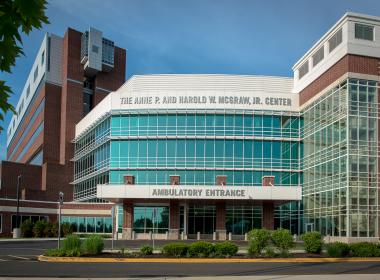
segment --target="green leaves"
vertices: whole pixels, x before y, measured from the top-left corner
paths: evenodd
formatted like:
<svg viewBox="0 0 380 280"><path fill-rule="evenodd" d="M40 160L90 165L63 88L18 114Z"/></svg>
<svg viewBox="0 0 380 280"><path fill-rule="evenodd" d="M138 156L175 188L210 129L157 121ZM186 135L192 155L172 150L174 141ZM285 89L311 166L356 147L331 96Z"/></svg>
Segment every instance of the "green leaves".
<svg viewBox="0 0 380 280"><path fill-rule="evenodd" d="M33 28L40 29L43 23L49 23L48 19L45 13L47 1L45 0L5 0L0 2L0 71L11 73L11 69L15 64L16 58L24 54L22 50L22 44L23 44L20 31L28 35L33 29ZM8 103L8 99L13 92L10 87L5 84L5 81L0 81L0 108L2 112L0 112L0 120L3 120L6 112L10 110L14 113L16 113L12 105ZM0 125L0 131L3 129Z"/></svg>

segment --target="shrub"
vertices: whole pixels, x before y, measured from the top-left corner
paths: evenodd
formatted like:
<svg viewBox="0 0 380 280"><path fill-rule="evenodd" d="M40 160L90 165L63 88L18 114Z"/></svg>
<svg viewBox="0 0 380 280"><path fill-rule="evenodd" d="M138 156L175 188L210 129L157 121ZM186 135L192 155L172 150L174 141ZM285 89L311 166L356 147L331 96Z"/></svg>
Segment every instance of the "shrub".
<svg viewBox="0 0 380 280"><path fill-rule="evenodd" d="M181 257L186 256L189 246L184 243L168 243L170 244L166 244L163 248L161 252L167 256L174 257Z"/></svg>
<svg viewBox="0 0 380 280"><path fill-rule="evenodd" d="M95 235L90 235L89 237L85 239L82 245L82 250L85 254L96 255L101 253L104 247L104 242L102 237L94 234Z"/></svg>
<svg viewBox="0 0 380 280"><path fill-rule="evenodd" d="M236 244L226 241L228 242L217 243L214 245L215 255L215 256L220 257L230 257L235 255L238 251L238 247Z"/></svg>
<svg viewBox="0 0 380 280"><path fill-rule="evenodd" d="M47 237L57 237L58 229L58 224L56 223L48 222L44 230L44 236Z"/></svg>
<svg viewBox="0 0 380 280"><path fill-rule="evenodd" d="M269 247L269 246L265 248L265 256L271 258L275 257L276 255L276 254L273 247Z"/></svg>
<svg viewBox="0 0 380 280"><path fill-rule="evenodd" d="M212 243L204 241L199 241L193 243L189 246L188 251L189 256L194 257L207 257L211 256L214 252L214 246Z"/></svg>
<svg viewBox="0 0 380 280"><path fill-rule="evenodd" d="M293 238L289 230L280 228L272 232L271 238L273 243L280 251L282 256L287 256L289 253L289 249L293 247Z"/></svg>
<svg viewBox="0 0 380 280"><path fill-rule="evenodd" d="M362 242L358 243L352 244L349 246L353 257L371 257L380 256L380 248L376 244L365 242Z"/></svg>
<svg viewBox="0 0 380 280"><path fill-rule="evenodd" d="M128 254L128 249L123 247L121 247L120 250L120 254L124 256Z"/></svg>
<svg viewBox="0 0 380 280"><path fill-rule="evenodd" d="M40 220L35 223L33 227L33 233L34 237L44 237L44 233L47 226L47 222L43 220Z"/></svg>
<svg viewBox="0 0 380 280"><path fill-rule="evenodd" d="M254 229L248 233L248 238L250 242L250 245L248 251L250 255L256 255L261 254L263 250L268 244L270 240L270 233L268 230L264 229Z"/></svg>
<svg viewBox="0 0 380 280"><path fill-rule="evenodd" d="M140 247L140 252L144 255L152 255L153 253L153 247L152 247L148 245L144 245Z"/></svg>
<svg viewBox="0 0 380 280"><path fill-rule="evenodd" d="M65 252L72 251L76 250L76 249L80 250L81 246L81 242L80 238L76 235L70 235L66 237L67 238L63 240L63 244L62 248Z"/></svg>
<svg viewBox="0 0 380 280"><path fill-rule="evenodd" d="M322 250L323 243L322 236L319 232L315 231L311 232L308 232L302 235L300 239L304 241L304 247L306 252L311 253L319 254Z"/></svg>
<svg viewBox="0 0 380 280"><path fill-rule="evenodd" d="M79 248L75 248L73 249L64 251L65 256L70 257L77 257L81 256L82 252L81 254L81 249Z"/></svg>
<svg viewBox="0 0 380 280"><path fill-rule="evenodd" d="M32 219L27 219L20 225L22 237L33 237L33 224L31 220Z"/></svg>
<svg viewBox="0 0 380 280"><path fill-rule="evenodd" d="M72 224L68 222L65 222L61 224L61 232L63 237L65 237L73 234L74 229L73 228Z"/></svg>
<svg viewBox="0 0 380 280"><path fill-rule="evenodd" d="M45 253L44 255L46 256L57 257L62 257L66 255L64 250L62 248L60 249L48 249Z"/></svg>
<svg viewBox="0 0 380 280"><path fill-rule="evenodd" d="M327 245L327 252L328 256L333 257L346 257L350 252L350 248L348 244L340 242L334 242Z"/></svg>

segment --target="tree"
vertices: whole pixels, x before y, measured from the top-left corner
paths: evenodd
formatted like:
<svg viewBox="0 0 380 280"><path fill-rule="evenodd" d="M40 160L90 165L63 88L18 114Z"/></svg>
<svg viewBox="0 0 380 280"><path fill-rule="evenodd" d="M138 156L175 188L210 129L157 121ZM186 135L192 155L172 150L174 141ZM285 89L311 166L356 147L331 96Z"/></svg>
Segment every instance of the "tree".
<svg viewBox="0 0 380 280"><path fill-rule="evenodd" d="M0 0L0 71L11 73L11 69L15 64L16 58L24 54L22 48L23 43L20 32L28 35L34 28L39 29L42 27L42 23L49 23L48 19L45 13L47 1L45 0ZM6 85L6 81L0 80L0 121L3 121L5 115L9 110L16 114L14 107L8 102L9 97L13 93L10 87ZM0 126L0 131L2 131L4 127Z"/></svg>

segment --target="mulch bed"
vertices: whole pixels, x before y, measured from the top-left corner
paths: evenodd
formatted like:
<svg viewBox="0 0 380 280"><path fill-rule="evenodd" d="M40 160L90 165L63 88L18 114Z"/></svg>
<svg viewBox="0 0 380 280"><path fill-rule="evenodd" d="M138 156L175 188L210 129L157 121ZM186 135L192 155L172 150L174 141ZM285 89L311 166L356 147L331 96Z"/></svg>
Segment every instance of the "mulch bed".
<svg viewBox="0 0 380 280"><path fill-rule="evenodd" d="M159 253L160 254L146 255L147 256L140 254L142 253L135 252L131 253L127 253L123 254L119 253L103 253L99 255L86 255L81 257L105 258L146 258L150 259L169 258L175 258L173 257L167 257L166 255ZM323 254L298 253L292 253L294 254L290 254L288 258L321 258L328 257L327 255ZM266 258L270 259L270 257L264 257L266 256L258 257L249 257L248 255L244 254L238 254L230 258L237 259L245 259ZM279 255L277 258L281 258ZM187 257L183 257L181 258L185 258Z"/></svg>

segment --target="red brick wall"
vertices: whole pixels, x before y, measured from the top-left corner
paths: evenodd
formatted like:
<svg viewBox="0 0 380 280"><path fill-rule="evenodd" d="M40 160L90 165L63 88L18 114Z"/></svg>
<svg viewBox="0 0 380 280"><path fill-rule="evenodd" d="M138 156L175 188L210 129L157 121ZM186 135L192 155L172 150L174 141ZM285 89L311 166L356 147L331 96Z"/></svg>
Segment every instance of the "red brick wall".
<svg viewBox="0 0 380 280"><path fill-rule="evenodd" d="M123 210L124 217L123 224L123 228L133 228L133 203L129 201L124 201Z"/></svg>
<svg viewBox="0 0 380 280"><path fill-rule="evenodd" d="M124 84L125 80L126 68L126 53L125 49L120 49L122 48L115 47L114 62L114 68L109 72L99 72L96 76L94 83L95 88L93 98L93 106L96 106L103 98L110 93L101 89L105 89L110 91L114 91Z"/></svg>
<svg viewBox="0 0 380 280"><path fill-rule="evenodd" d="M69 169L71 165L63 165L55 163L51 163L47 162L42 165L43 178L42 181L42 188L46 190L46 196L48 200L52 200L56 201L58 197L58 193L61 191L64 192L64 201L73 201L73 186L69 183L73 181L72 173L73 175L73 170Z"/></svg>
<svg viewBox="0 0 380 280"><path fill-rule="evenodd" d="M274 203L271 201L264 201L263 204L263 218L262 220L263 228L270 230L273 230L274 228Z"/></svg>
<svg viewBox="0 0 380 280"><path fill-rule="evenodd" d="M226 206L225 201L217 201L216 204L216 230L225 230L226 228L225 226L226 222L226 218L225 220L226 214Z"/></svg>
<svg viewBox="0 0 380 280"><path fill-rule="evenodd" d="M310 84L304 89L300 93L300 105L302 105L312 98L317 94L334 82L343 75L348 72L352 72L356 73L372 75L379 75L379 59L370 57L359 56L355 55L346 55L318 78Z"/></svg>
<svg viewBox="0 0 380 280"><path fill-rule="evenodd" d="M27 161L42 148L43 152L43 166L33 166L4 162L0 168L1 172L2 187L0 191L0 197L15 196L15 189L18 174L24 174L25 186L24 194L26 199L57 201L58 191L63 191L65 195L65 201L73 201L73 186L69 184L73 179L74 164L71 160L74 153L74 146L71 142L75 136L75 125L83 118L83 86L84 70L80 60L81 38L82 33L69 28L64 35L63 44L62 67L62 87L47 83L42 87L31 107L30 113L25 122L21 125L14 142L9 148L8 155L11 153L18 139L27 125L29 119L45 96L45 107L32 126L31 132L21 144L13 159L15 159L41 121L44 120L44 132L39 136L25 155L22 160ZM117 89L125 82L126 51L115 46L115 65L113 70L108 73L99 72L95 79L95 88L99 87L94 94L95 104L99 103L109 92ZM111 209L109 204L95 207L107 207L104 209ZM77 206L88 209L89 205Z"/></svg>
<svg viewBox="0 0 380 280"><path fill-rule="evenodd" d="M65 34L63 42L62 79L61 107L60 148L60 164L70 164L69 160L73 157L73 145L70 141L74 138L75 132L75 124L81 120L83 113L83 84L82 84L84 73L83 66L80 62L81 33L69 28ZM66 79L72 79L78 82L71 81Z"/></svg>
<svg viewBox="0 0 380 280"><path fill-rule="evenodd" d="M20 187L20 196L21 194L21 190L24 188L35 190L41 190L41 167L39 166L25 164L5 161L2 161L0 171L1 169L1 181L0 198L17 198L16 190L17 184L17 179L18 175L22 175Z"/></svg>
<svg viewBox="0 0 380 280"><path fill-rule="evenodd" d="M170 219L169 223L170 229L179 229L180 227L180 209L179 202L174 200L171 200L170 203Z"/></svg>
<svg viewBox="0 0 380 280"><path fill-rule="evenodd" d="M114 68L109 72L101 72L97 73L95 80L95 87L97 87L113 91L117 90L125 81L126 67L126 53L125 49L120 49L122 48L115 47L114 60Z"/></svg>
<svg viewBox="0 0 380 280"><path fill-rule="evenodd" d="M62 209L83 209L104 210L111 210L114 204L104 203L68 203L63 205Z"/></svg>
<svg viewBox="0 0 380 280"><path fill-rule="evenodd" d="M44 120L45 118L44 127L44 134L43 157L43 162L51 162L58 163L60 158L59 150L60 136L61 100L61 93L62 87L50 84L46 84L45 103Z"/></svg>

